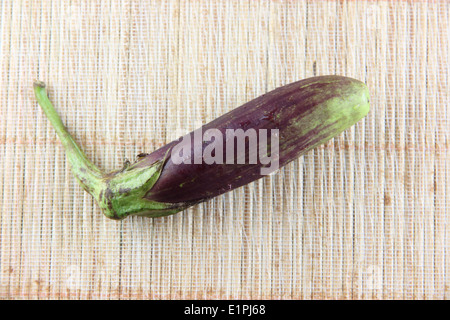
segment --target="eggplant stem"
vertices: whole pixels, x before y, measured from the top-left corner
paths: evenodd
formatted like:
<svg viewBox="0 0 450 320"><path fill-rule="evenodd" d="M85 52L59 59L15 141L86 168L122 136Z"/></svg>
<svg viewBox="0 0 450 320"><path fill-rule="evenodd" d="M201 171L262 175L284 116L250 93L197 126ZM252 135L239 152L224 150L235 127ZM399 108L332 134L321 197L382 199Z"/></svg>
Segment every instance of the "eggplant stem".
<svg viewBox="0 0 450 320"><path fill-rule="evenodd" d="M89 160L71 135L67 130L58 114L49 99L45 88L45 84L41 81L34 81L34 90L36 98L43 111L51 123L60 139L65 150L72 170L74 174L84 189L91 193L99 188L99 185L103 184L104 172L101 170Z"/></svg>
<svg viewBox="0 0 450 320"><path fill-rule="evenodd" d="M131 215L154 217L169 215L184 209L191 204L179 203L165 203L149 200L145 197L159 178L165 163L168 158L168 152L163 159L143 168L137 168L131 164L129 160L126 160L122 169L108 173L103 172L89 160L64 125L49 99L45 89L45 84L40 81L34 81L34 90L36 99L54 128L61 141L66 153L73 173L82 187L94 197L106 217L119 220Z"/></svg>

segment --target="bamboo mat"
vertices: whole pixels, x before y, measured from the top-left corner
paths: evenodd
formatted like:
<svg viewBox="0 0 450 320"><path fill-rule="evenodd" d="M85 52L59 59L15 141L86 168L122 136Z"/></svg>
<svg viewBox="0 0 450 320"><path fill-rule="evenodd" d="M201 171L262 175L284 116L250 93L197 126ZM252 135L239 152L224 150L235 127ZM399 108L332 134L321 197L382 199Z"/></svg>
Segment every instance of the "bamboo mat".
<svg viewBox="0 0 450 320"><path fill-rule="evenodd" d="M35 1L3 0L1 4L0 113L0 299L442 299L450 299L450 216L449 1L397 1ZM60 141L34 99L32 88L34 78L48 83L50 96L66 125L96 164L107 170L120 168L125 158L133 159L137 153L150 152L270 89L304 78L324 74L346 75L367 82L371 93L371 112L364 120L322 147L312 151L273 175L176 215L154 219L134 217L118 222L104 218L91 197L80 188L71 174Z"/></svg>

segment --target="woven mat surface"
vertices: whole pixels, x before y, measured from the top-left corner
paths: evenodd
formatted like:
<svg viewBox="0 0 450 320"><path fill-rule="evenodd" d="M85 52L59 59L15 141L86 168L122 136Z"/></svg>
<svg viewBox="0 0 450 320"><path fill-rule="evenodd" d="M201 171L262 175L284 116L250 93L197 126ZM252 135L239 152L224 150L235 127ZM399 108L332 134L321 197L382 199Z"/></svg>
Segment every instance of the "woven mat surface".
<svg viewBox="0 0 450 320"><path fill-rule="evenodd" d="M392 299L450 298L450 214L449 1L437 1L49 1L1 1L0 76L0 299L17 299ZM105 219L89 194L84 192L70 172L61 143L33 97L32 83L36 78L46 82L51 99L63 120L94 163L106 170L120 169L125 158L133 159L137 153L150 152L270 89L304 78L324 74L346 75L366 82L371 91L371 110L368 116L345 133L287 166L273 175L173 216L155 219L132 217L119 222Z"/></svg>

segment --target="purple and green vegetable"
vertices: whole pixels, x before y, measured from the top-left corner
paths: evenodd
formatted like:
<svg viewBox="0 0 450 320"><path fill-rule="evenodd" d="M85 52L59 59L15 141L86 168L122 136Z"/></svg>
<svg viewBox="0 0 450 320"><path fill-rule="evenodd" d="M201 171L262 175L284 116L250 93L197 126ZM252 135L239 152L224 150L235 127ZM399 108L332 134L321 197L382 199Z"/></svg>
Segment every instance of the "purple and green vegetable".
<svg viewBox="0 0 450 320"><path fill-rule="evenodd" d="M186 136L193 137L198 132L207 132L210 128L226 137L230 130L246 132L250 129L257 130L277 131L277 148L267 138L267 145L262 146L259 141L256 148L250 146L249 140L250 136L246 137L245 149L240 150L235 143L232 150L238 152L235 157L245 161L224 162L186 161L179 163L174 157L174 149L180 144L182 137L149 154L139 154L134 163L126 161L123 168L110 172L105 172L92 163L86 156L65 127L47 96L44 83L39 81L34 82L34 89L37 100L56 131L65 149L72 171L82 187L94 197L106 217L113 219L122 219L130 215L153 217L170 215L264 177L261 170L268 167L267 161L248 161L259 157L255 154L263 146L275 160L280 168L314 148L328 141L353 125L366 116L369 110L369 94L367 86L362 82L351 78L339 76L319 76L298 81L273 90L225 114ZM192 144L189 150L183 152L183 159L192 160L210 150L214 140L208 140ZM219 145L225 155L227 150L225 145ZM271 154L276 148L277 154Z"/></svg>

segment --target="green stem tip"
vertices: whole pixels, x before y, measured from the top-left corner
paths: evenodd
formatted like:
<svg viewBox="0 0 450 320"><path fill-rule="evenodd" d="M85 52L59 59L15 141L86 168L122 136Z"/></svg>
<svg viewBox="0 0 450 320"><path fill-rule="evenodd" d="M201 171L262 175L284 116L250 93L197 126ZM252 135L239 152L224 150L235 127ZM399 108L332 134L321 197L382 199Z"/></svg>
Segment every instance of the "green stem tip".
<svg viewBox="0 0 450 320"><path fill-rule="evenodd" d="M179 204L171 204L152 201L145 199L145 196L157 181L161 173L165 160L156 162L150 166L141 168L136 168L134 164L130 165L128 162L122 169L108 173L103 172L89 160L76 142L67 130L64 125L49 99L45 87L45 83L38 81L34 81L34 90L36 99L55 130L63 145L73 173L82 187L95 198L105 216L112 219L122 219L130 215L138 215L152 217L164 216L175 213L184 209L187 205Z"/></svg>
<svg viewBox="0 0 450 320"><path fill-rule="evenodd" d="M104 174L100 169L91 162L89 160L63 124L61 119L49 99L45 89L45 83L37 80L34 84L34 90L37 101L54 128L64 147L68 157L72 170L82 186L89 192L97 186L101 181Z"/></svg>

